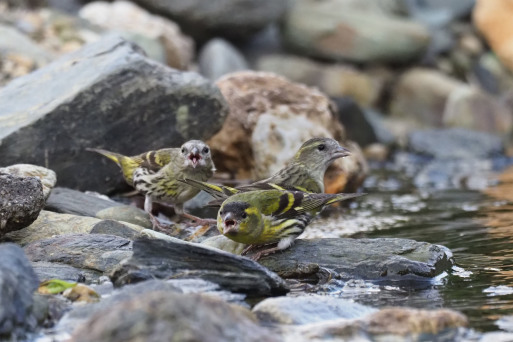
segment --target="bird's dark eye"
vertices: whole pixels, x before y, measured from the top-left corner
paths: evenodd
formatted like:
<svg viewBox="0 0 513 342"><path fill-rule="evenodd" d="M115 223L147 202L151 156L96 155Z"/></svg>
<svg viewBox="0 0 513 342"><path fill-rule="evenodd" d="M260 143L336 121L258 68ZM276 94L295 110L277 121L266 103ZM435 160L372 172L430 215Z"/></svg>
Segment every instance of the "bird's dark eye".
<svg viewBox="0 0 513 342"><path fill-rule="evenodd" d="M247 214L246 213L242 213L241 217L244 219L247 218Z"/></svg>
<svg viewBox="0 0 513 342"><path fill-rule="evenodd" d="M224 214L222 210L220 210L219 213L221 215L223 215Z"/></svg>
<svg viewBox="0 0 513 342"><path fill-rule="evenodd" d="M181 154L182 152L184 154L186 151L185 147L184 149L183 147L181 150Z"/></svg>
<svg viewBox="0 0 513 342"><path fill-rule="evenodd" d="M319 144L321 145L318 145L317 149L320 151L322 151L327 147L323 144Z"/></svg>
<svg viewBox="0 0 513 342"><path fill-rule="evenodd" d="M208 147L204 147L203 149L203 153L207 154L208 152L209 154L209 148Z"/></svg>

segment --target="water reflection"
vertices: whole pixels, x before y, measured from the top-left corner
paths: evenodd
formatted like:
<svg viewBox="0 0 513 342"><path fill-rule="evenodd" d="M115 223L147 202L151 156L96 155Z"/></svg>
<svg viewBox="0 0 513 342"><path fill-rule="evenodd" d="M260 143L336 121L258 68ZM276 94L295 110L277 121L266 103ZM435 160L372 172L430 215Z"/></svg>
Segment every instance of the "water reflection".
<svg viewBox="0 0 513 342"><path fill-rule="evenodd" d="M306 237L346 236L359 237L388 237L407 238L445 245L453 251L457 266L446 278L414 288L389 284L350 286L346 284L325 284L319 291L335 296L353 299L358 302L378 307L393 305L423 308L451 308L464 312L469 318L471 326L480 331L498 330L505 326L504 322L513 314L513 292L506 291L504 285L513 290L513 167L500 176L500 184L483 192L464 190L424 191L408 190L408 184L398 177L393 180L394 174L390 172L373 175L366 184L366 191L369 195L361 199L353 208L338 209L338 214L316 222L306 232Z"/></svg>

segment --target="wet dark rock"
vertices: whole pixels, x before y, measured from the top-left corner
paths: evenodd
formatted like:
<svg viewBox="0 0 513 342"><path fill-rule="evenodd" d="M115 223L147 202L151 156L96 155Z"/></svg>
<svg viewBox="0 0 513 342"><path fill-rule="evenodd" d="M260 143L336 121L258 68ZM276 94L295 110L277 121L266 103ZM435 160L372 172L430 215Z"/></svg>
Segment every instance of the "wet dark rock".
<svg viewBox="0 0 513 342"><path fill-rule="evenodd" d="M99 342L106 341L112 342L121 341L125 342L134 341L176 341L180 340L201 341L280 341L268 330L257 325L254 315L248 309L227 303L219 299L195 294L180 294L169 292L154 292L120 303L97 313L76 329L71 340L75 342L95 340Z"/></svg>
<svg viewBox="0 0 513 342"><path fill-rule="evenodd" d="M44 196L41 182L38 178L32 177L19 177L4 173L0 173L0 237L10 232L16 231L28 226L36 220L44 205Z"/></svg>
<svg viewBox="0 0 513 342"><path fill-rule="evenodd" d="M403 62L414 59L422 55L429 43L430 37L428 30L421 24L397 16L393 16L370 8L359 8L355 5L347 5L347 1L341 0L320 1L306 0L296 0L285 17L283 34L285 42L291 47L300 52L309 55L334 60L350 60L356 62Z"/></svg>
<svg viewBox="0 0 513 342"><path fill-rule="evenodd" d="M42 210L39 216L30 226L7 234L3 239L10 242L14 242L23 246L33 242L58 236L77 234L89 234L95 227L99 230L101 226L107 227L113 225L112 220L102 220L90 217L56 213ZM124 234L131 231L141 232L144 228L130 223L121 222L121 224L127 227Z"/></svg>
<svg viewBox="0 0 513 342"><path fill-rule="evenodd" d="M33 311L33 293L38 287L39 281L22 249L14 244L0 244L0 279L0 339L12 337L13 340L17 340L17 336L22 337L25 331L34 329L37 325L37 321Z"/></svg>
<svg viewBox="0 0 513 342"><path fill-rule="evenodd" d="M0 127L0 152L4 164L18 163L23 155L23 162L46 165L59 175L59 185L72 188L109 192L120 186L126 187L117 166L105 158L85 150L89 147L101 147L121 153L134 154L152 149L179 145L189 139L206 139L219 130L227 113L227 106L219 90L207 80L195 73L175 70L148 59L138 47L114 35L109 35L70 54L64 56L31 74L16 79L0 90L0 100L3 109L0 117L6 124Z"/></svg>
<svg viewBox="0 0 513 342"><path fill-rule="evenodd" d="M341 97L339 98L331 98L337 106L338 110L337 116L339 120L344 126L346 130L347 138L356 142L362 146L365 146L378 141L372 124L367 117L366 113L358 105L351 97Z"/></svg>
<svg viewBox="0 0 513 342"><path fill-rule="evenodd" d="M177 22L185 33L189 34L197 40L202 41L214 37L224 37L236 39L244 39L256 33L271 23L280 19L287 7L287 1L283 0L224 0L212 2L205 2L201 0L136 0L135 2L153 12L169 18Z"/></svg>
<svg viewBox="0 0 513 342"><path fill-rule="evenodd" d="M326 273L334 275L343 279L363 279L379 281L401 281L428 281L432 278L451 268L453 263L451 251L443 246L430 244L426 242L418 242L413 240L388 238L362 239L328 238L330 239L296 240L292 247L281 252L260 258L259 262L284 278L300 279L316 283L326 277Z"/></svg>
<svg viewBox="0 0 513 342"><path fill-rule="evenodd" d="M134 241L133 248L133 256L121 265L111 274L111 278L117 286L144 280L156 278L162 279L171 278L200 278L219 284L222 289L238 293L245 293L251 296L264 296L284 294L287 290L284 281L276 275L252 260L215 249L175 239L168 240L140 238Z"/></svg>
<svg viewBox="0 0 513 342"><path fill-rule="evenodd" d="M439 129L418 131L412 132L409 136L409 147L411 151L437 159L454 158L481 159L496 156L502 153L504 149L501 138L492 134L457 128L452 129Z"/></svg>
<svg viewBox="0 0 513 342"><path fill-rule="evenodd" d="M53 262L39 261L37 262L32 262L32 266L39 279L42 281L53 279L58 279L70 282L80 282L87 283L96 282L102 274L102 272L83 268L79 268L64 264Z"/></svg>
<svg viewBox="0 0 513 342"><path fill-rule="evenodd" d="M219 38L211 40L205 44L199 55L199 67L200 73L211 80L216 80L220 77L226 74L237 71L249 69L249 67L243 55L239 52L235 46L224 40Z"/></svg>
<svg viewBox="0 0 513 342"><path fill-rule="evenodd" d="M358 318L364 315L377 311L376 309L353 302L345 299L335 298L328 296L316 296L284 297L268 298L257 304L252 310L262 322L266 322L284 324L306 324L336 319L340 318L351 319Z"/></svg>
<svg viewBox="0 0 513 342"><path fill-rule="evenodd" d="M29 259L33 262L49 262L63 264L78 268L100 272L107 273L114 269L123 260L131 256L132 252L132 242L127 239L115 236L100 234L76 234L72 235L65 235L35 242L27 245L24 249Z"/></svg>

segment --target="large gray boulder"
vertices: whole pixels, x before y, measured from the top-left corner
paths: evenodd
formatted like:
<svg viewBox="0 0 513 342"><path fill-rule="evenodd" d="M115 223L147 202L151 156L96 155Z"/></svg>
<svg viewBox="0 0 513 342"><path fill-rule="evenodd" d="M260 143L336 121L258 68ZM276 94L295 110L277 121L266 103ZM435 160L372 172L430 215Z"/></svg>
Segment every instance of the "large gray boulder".
<svg viewBox="0 0 513 342"><path fill-rule="evenodd" d="M140 48L114 35L110 35L98 41L85 46L80 50L62 57L43 68L13 81L0 90L0 119L4 124L0 126L0 154L4 165L22 162L48 166L58 174L60 185L74 188L110 192L123 183L116 165L84 149L90 147L99 147L126 154L136 154L152 149L175 146L191 139L206 139L213 135L221 126L227 113L227 107L219 90L209 81L195 73L175 70L148 59Z"/></svg>

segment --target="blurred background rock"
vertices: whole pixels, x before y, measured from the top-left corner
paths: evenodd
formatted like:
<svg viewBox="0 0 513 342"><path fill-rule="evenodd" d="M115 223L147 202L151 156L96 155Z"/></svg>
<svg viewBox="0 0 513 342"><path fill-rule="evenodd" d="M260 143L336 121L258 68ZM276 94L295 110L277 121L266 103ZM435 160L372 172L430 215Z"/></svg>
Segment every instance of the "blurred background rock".
<svg viewBox="0 0 513 342"><path fill-rule="evenodd" d="M60 56L114 33L140 46L149 58L179 70L198 72L218 86L229 105L230 112L222 129L210 139L219 170L237 178L265 177L282 165L301 141L318 134L332 136L355 151L354 156L335 163L331 171L338 168L339 172L326 179L329 191L354 190L362 183L368 168L364 154L372 160L385 160L396 147L409 149L409 135L419 129L459 128L489 133L500 138L508 149L513 128L512 86L513 48L512 2L499 0L428 0L322 0L230 0L208 1L172 0L96 1L28 0L24 1L1 0L0 8L0 85L8 85L11 81L46 65ZM62 185L82 188L79 183ZM213 133L198 138L209 139ZM133 153L142 149L134 146Z"/></svg>

